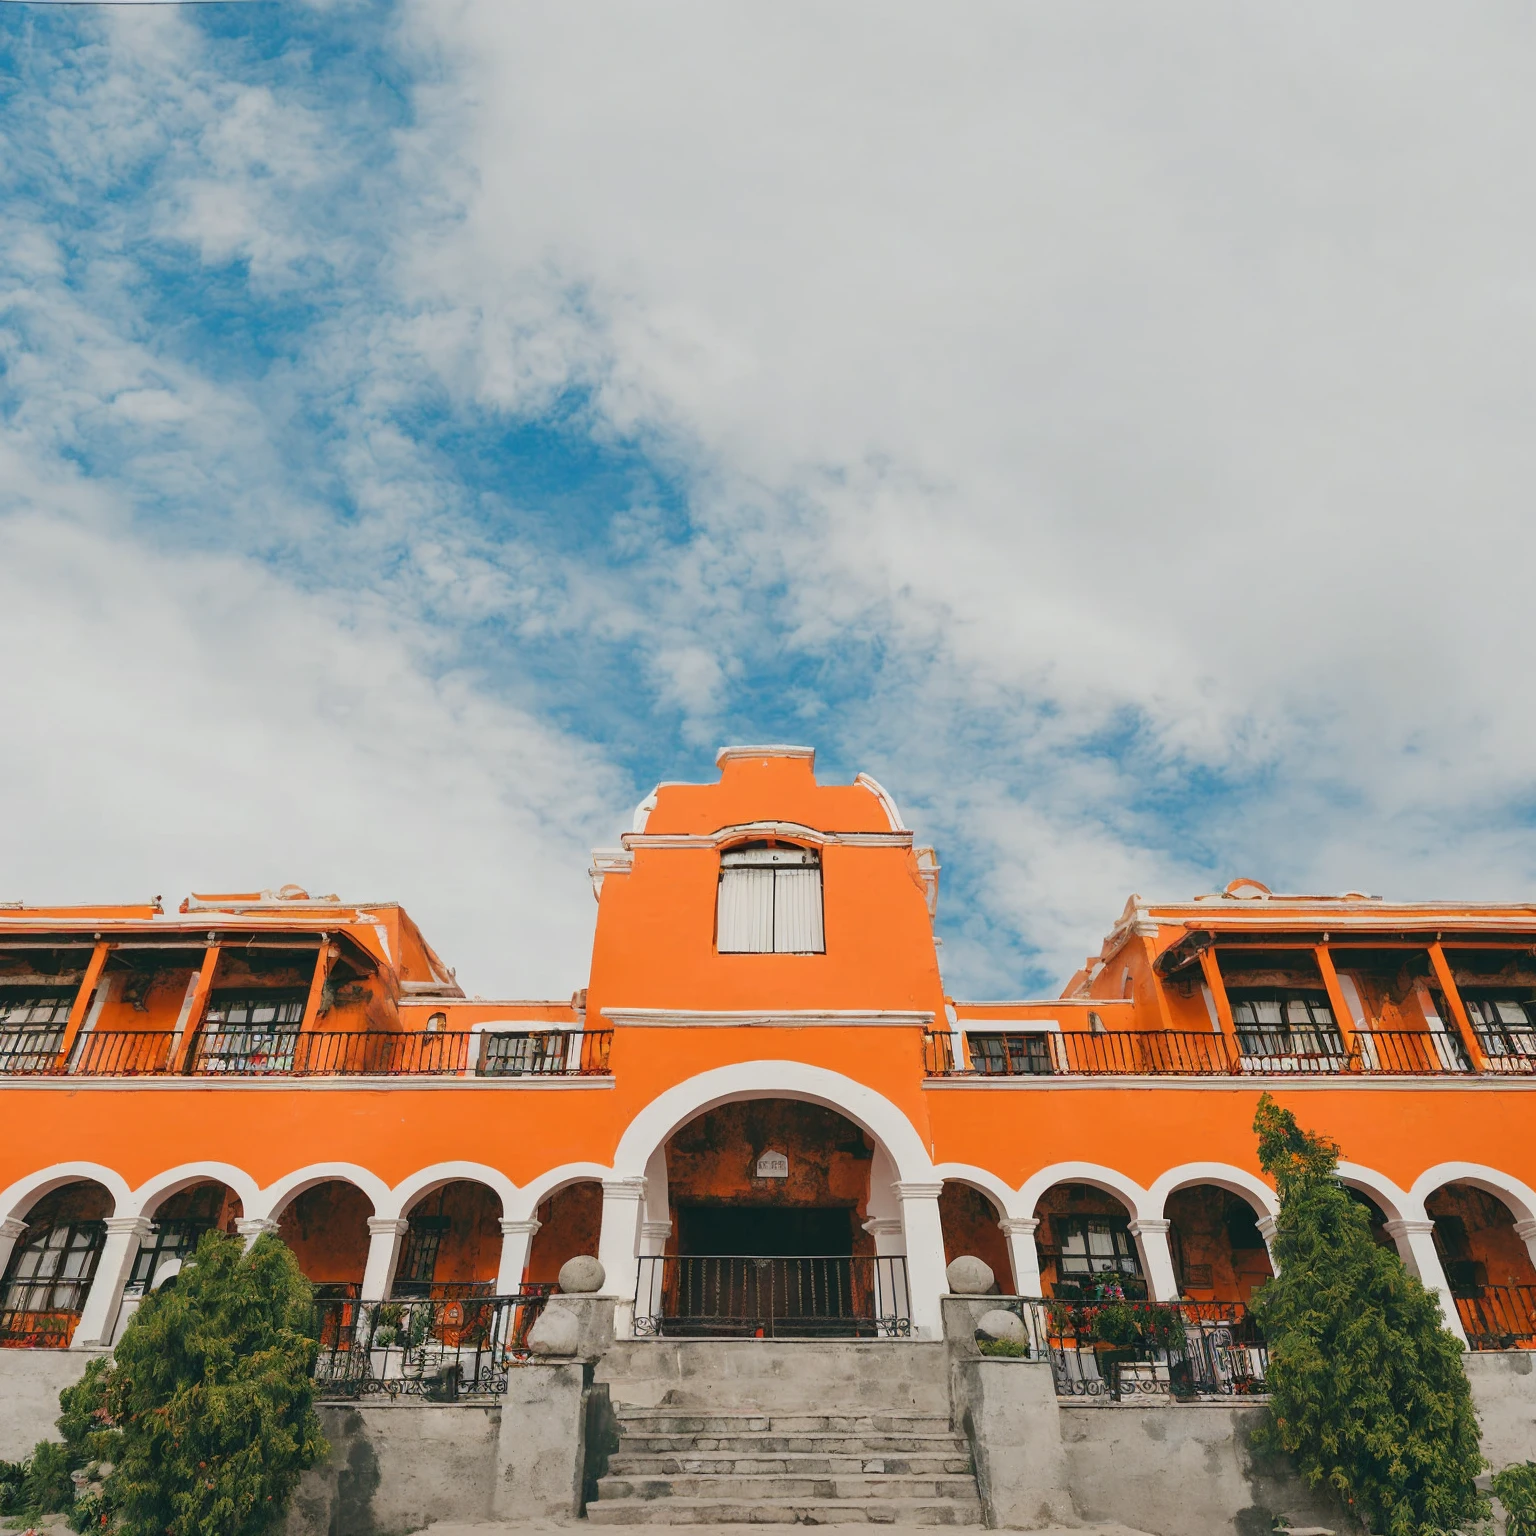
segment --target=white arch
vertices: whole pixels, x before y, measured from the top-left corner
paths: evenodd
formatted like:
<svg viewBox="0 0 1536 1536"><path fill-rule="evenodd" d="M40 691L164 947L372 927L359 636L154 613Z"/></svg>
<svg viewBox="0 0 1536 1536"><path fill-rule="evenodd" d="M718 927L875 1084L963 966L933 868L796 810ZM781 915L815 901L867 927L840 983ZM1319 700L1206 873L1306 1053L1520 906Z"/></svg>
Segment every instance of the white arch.
<svg viewBox="0 0 1536 1536"><path fill-rule="evenodd" d="M1390 1179L1374 1170L1349 1162L1339 1162L1336 1176L1347 1186L1357 1188L1371 1197L1389 1219L1408 1220L1424 1219L1423 1203L1408 1192L1403 1190Z"/></svg>
<svg viewBox="0 0 1536 1536"><path fill-rule="evenodd" d="M1443 1185L1454 1182L1472 1185L1497 1198L1509 1208L1517 1221L1526 1222L1536 1220L1536 1191L1522 1181L1485 1165L1462 1162L1446 1162L1434 1166L1420 1175L1413 1184L1411 1194L1422 1203L1432 1193Z"/></svg>
<svg viewBox="0 0 1536 1536"><path fill-rule="evenodd" d="M1259 1216L1277 1217L1279 1212L1279 1202L1275 1191L1259 1177L1239 1167L1217 1162L1194 1162L1181 1165L1164 1172L1147 1191L1156 1215L1165 1215L1168 1198L1177 1191L1198 1184L1214 1185L1245 1200Z"/></svg>
<svg viewBox="0 0 1536 1536"><path fill-rule="evenodd" d="M291 1201L310 1187L330 1181L338 1181L355 1185L371 1202L377 1216L388 1203L391 1193L388 1185L371 1171L354 1164L339 1162L330 1162L310 1165L290 1173L259 1192L254 1203L246 1208L246 1218L276 1220Z"/></svg>
<svg viewBox="0 0 1536 1536"><path fill-rule="evenodd" d="M112 1197L114 1215L131 1214L131 1195L126 1181L115 1171L95 1163L84 1161L56 1163L18 1180L0 1193L0 1220L9 1218L24 1219L40 1198L67 1184L80 1180L92 1181L105 1187Z"/></svg>
<svg viewBox="0 0 1536 1536"><path fill-rule="evenodd" d="M1022 1214L1013 1209L1018 1200L1018 1193L999 1177L988 1171L972 1165L957 1163L945 1163L934 1167L933 1176L940 1181L961 1183L977 1189L991 1201L1002 1219Z"/></svg>
<svg viewBox="0 0 1536 1536"><path fill-rule="evenodd" d="M614 1156L612 1177L642 1177L651 1155L674 1131L708 1109L724 1104L756 1099L785 1098L820 1104L856 1122L886 1148L901 1181L932 1181L934 1168L921 1138L905 1113L883 1095L845 1075L797 1061L758 1060L738 1063L704 1072L667 1090L638 1112L623 1132Z"/></svg>
<svg viewBox="0 0 1536 1536"><path fill-rule="evenodd" d="M433 1164L408 1176L389 1192L387 1208L381 1209L376 1205L375 1215L386 1217L404 1216L414 1203L423 1196L451 1182L470 1181L489 1187L499 1198L503 1217L510 1217L518 1196L517 1186L501 1171L479 1163L456 1160Z"/></svg>
<svg viewBox="0 0 1536 1536"><path fill-rule="evenodd" d="M1088 1162L1072 1161L1050 1165L1034 1174L1022 1184L1015 1198L1017 1214L1033 1218L1040 1199L1049 1188L1060 1183L1081 1183L1093 1186L1120 1199L1133 1219L1161 1218L1161 1205L1154 1206L1147 1190L1134 1181L1112 1169Z"/></svg>
<svg viewBox="0 0 1536 1536"><path fill-rule="evenodd" d="M526 1220L533 1217L539 1205L564 1188L576 1183L594 1181L600 1183L615 1176L612 1168L601 1164L586 1162L578 1162L563 1165L547 1171L517 1190L514 1204L508 1207L505 1213L509 1218Z"/></svg>
<svg viewBox="0 0 1536 1536"><path fill-rule="evenodd" d="M242 1212L249 1212L252 1202L259 1199L260 1191L256 1181L242 1169L225 1163L209 1161L183 1164L149 1179L131 1194L132 1207L120 1214L152 1215L164 1200L197 1183L208 1181L223 1183L241 1199Z"/></svg>

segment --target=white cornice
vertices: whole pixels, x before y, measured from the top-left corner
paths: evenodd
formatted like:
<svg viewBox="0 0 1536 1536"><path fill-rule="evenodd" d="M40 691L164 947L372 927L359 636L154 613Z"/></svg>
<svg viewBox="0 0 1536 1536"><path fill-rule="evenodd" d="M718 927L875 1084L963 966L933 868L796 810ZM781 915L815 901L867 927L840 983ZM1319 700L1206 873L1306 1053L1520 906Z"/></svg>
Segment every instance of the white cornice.
<svg viewBox="0 0 1536 1536"><path fill-rule="evenodd" d="M1536 1091L1536 1079L1514 1079L1454 1074L1441 1078L1372 1077L1349 1073L1328 1076L1294 1075L1290 1074L1194 1077L1165 1077L1102 1075L1073 1077L1044 1074L1037 1076L966 1078L926 1078L921 1085L925 1090L1030 1092L1099 1090L1252 1092L1262 1090L1355 1092L1360 1091L1434 1092Z"/></svg>
<svg viewBox="0 0 1536 1536"><path fill-rule="evenodd" d="M616 1027L765 1027L791 1028L856 1026L869 1027L930 1027L936 1016L931 1012L887 1010L751 1010L727 1011L639 1008L601 1008L601 1016Z"/></svg>
<svg viewBox="0 0 1536 1536"><path fill-rule="evenodd" d="M654 848L717 848L745 838L775 837L816 844L907 848L912 846L913 834L909 831L871 832L823 830L796 823L772 820L726 826L706 833L625 833L621 839L624 851Z"/></svg>
<svg viewBox="0 0 1536 1536"><path fill-rule="evenodd" d="M722 766L725 762L735 759L773 758L787 758L806 759L814 766L815 751L813 747L786 744L768 744L764 745L728 745L718 749L715 758L716 766Z"/></svg>

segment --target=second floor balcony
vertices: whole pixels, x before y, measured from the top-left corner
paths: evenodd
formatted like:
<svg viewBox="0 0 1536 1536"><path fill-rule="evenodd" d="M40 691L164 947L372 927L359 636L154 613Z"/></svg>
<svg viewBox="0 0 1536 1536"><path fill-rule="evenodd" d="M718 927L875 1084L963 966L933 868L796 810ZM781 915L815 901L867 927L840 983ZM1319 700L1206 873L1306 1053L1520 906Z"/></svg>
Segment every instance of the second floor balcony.
<svg viewBox="0 0 1536 1536"><path fill-rule="evenodd" d="M411 1077L501 1079L605 1076L609 1071L612 1030L473 1031L437 1032L331 1031L301 1032L296 1024L275 1017L270 1020L213 1020L184 1043L174 1032L114 1030L82 1034L66 1052L63 1031L53 1026L0 1028L0 1077L185 1077L215 1079L347 1077Z"/></svg>

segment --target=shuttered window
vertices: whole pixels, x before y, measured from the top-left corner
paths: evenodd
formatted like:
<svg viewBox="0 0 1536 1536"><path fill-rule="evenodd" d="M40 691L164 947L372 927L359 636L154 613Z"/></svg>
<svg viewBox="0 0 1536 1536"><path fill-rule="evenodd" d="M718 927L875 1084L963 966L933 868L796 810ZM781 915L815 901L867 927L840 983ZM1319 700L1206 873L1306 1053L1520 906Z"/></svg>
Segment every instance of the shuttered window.
<svg viewBox="0 0 1536 1536"><path fill-rule="evenodd" d="M821 953L825 951L820 860L814 851L791 846L751 844L722 853L717 913L717 946L720 953Z"/></svg>

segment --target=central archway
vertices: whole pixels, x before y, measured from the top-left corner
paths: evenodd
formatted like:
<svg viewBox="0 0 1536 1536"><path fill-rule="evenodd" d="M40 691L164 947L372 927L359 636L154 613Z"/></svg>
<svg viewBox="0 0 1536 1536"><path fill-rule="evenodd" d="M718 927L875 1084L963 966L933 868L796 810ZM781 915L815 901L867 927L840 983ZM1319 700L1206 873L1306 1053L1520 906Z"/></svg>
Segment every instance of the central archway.
<svg viewBox="0 0 1536 1536"><path fill-rule="evenodd" d="M840 1257L867 1259L879 1315L893 1319L893 1332L940 1337L939 1298L943 1288L943 1247L938 1208L939 1184L922 1141L908 1117L891 1101L850 1077L795 1061L755 1061L716 1069L672 1087L640 1112L622 1134L605 1187L600 1254L611 1288L622 1300L634 1297L640 1332L645 1332L659 1300L656 1277L688 1249L731 1243L740 1258L772 1258L764 1247L789 1247L783 1258L811 1257L809 1249L837 1242ZM686 1128L711 1114L725 1150L712 1153L695 1146ZM783 1178L758 1161L773 1152L787 1164ZM672 1190L671 1166L676 1166L682 1181Z"/></svg>

